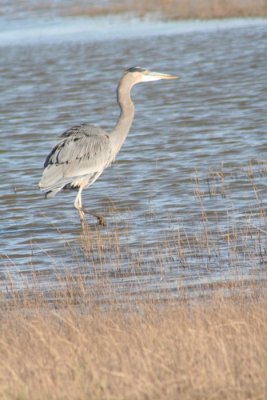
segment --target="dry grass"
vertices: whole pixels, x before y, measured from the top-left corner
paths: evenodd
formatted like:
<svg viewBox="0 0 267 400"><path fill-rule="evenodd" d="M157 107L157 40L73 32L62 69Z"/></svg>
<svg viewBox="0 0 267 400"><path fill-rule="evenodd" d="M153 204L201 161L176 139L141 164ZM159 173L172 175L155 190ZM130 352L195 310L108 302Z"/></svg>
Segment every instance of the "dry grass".
<svg viewBox="0 0 267 400"><path fill-rule="evenodd" d="M200 288L180 285L175 293L172 288L159 292L145 292L142 276L146 271L136 265L134 274L130 265L124 270L121 265L126 249L121 245L118 230L106 236L101 230L95 230L95 236L86 231L81 236L81 246L90 266L94 259L97 265L72 271L60 270L43 285L41 272L33 270L24 275L26 281L6 280L6 290L0 297L0 398L21 400L32 399L48 400L59 399L145 399L189 399L264 400L267 394L267 322L265 281L240 279L235 281L208 283ZM184 235L175 238L175 247L167 241L163 246L169 246L165 258L155 253L152 261L154 269L162 270L159 286L165 282L164 272L169 255L175 248L179 261L187 271L190 267L190 257L187 253L188 245L191 251L208 252L210 263L214 262L213 253L218 251L207 228L200 242L198 234L194 239ZM240 232L233 229L225 239L229 247L229 259L233 263L238 262L239 250L231 243L236 241ZM138 254L140 265L145 263L146 252ZM129 279L134 283L127 294L125 283ZM254 253L247 247L247 258L254 261ZM111 257L113 261L113 268L104 267ZM194 298L194 292L201 295ZM138 272L141 278L138 284ZM133 293L138 290L138 296Z"/></svg>
<svg viewBox="0 0 267 400"><path fill-rule="evenodd" d="M0 338L0 391L2 399L173 399L259 399L265 399L267 394L267 325L266 302L263 296L258 297L240 295L234 298L217 295L207 302L183 301L161 305L155 303L141 304L135 310L127 311L113 307L104 310L91 304L90 313L84 311L82 299L78 308L68 305L62 311L47 307L43 308L43 300L34 298L35 307L24 311L10 310L1 313Z"/></svg>
<svg viewBox="0 0 267 400"><path fill-rule="evenodd" d="M266 224L267 218L260 183L266 175L266 164L257 163L241 170L223 167L211 171L207 178L195 178L194 193L200 212L190 216L195 228L179 225L179 229L172 230L154 247L146 247L141 243L134 250L127 243L127 228L117 227L104 230L88 226L81 234L78 249L86 263L79 266L80 255L73 269L57 268L44 279L39 269L18 273L5 276L5 289L0 295L0 398L22 400L85 399L148 400L152 399L185 400L264 400L267 396L267 340L266 261L267 247ZM251 208L242 209L242 219L226 207L217 219L217 211L210 212L205 206L205 201L220 198L231 205L230 199L239 178L247 182L247 188L253 191L255 198L251 200ZM236 270L236 279L213 282L208 279L197 288L178 280L184 274L193 282L192 274L205 270L206 277L230 269ZM152 281L158 285L149 290Z"/></svg>
<svg viewBox="0 0 267 400"><path fill-rule="evenodd" d="M115 0L111 0L107 5L103 6L101 4L96 6L86 6L86 3L79 1L72 3L71 7L65 9L62 13L69 15L84 15L95 16L111 14L116 14L133 13L139 16L143 16L149 13L158 13L166 18L177 19L204 19L217 18L244 17L267 16L267 0L202 0L198 1L194 0L149 0L145 1L135 0L129 0L122 2Z"/></svg>

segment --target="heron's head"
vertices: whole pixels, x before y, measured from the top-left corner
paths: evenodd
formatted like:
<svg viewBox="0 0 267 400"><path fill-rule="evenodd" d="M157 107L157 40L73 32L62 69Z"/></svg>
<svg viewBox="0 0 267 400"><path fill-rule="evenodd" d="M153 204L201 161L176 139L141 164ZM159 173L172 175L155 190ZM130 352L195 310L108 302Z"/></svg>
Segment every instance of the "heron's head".
<svg viewBox="0 0 267 400"><path fill-rule="evenodd" d="M157 72L147 70L147 69L140 67L136 66L138 67L132 67L126 70L125 75L131 75L133 79L134 83L145 82L160 80L165 79L177 79L178 77L174 75L165 74Z"/></svg>

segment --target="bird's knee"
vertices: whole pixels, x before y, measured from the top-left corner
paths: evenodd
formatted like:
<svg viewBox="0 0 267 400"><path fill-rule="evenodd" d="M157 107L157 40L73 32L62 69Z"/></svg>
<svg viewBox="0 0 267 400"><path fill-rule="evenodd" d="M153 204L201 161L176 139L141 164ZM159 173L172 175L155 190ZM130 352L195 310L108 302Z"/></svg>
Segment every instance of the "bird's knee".
<svg viewBox="0 0 267 400"><path fill-rule="evenodd" d="M78 211L82 209L81 202L79 198L76 198L74 202L74 206Z"/></svg>

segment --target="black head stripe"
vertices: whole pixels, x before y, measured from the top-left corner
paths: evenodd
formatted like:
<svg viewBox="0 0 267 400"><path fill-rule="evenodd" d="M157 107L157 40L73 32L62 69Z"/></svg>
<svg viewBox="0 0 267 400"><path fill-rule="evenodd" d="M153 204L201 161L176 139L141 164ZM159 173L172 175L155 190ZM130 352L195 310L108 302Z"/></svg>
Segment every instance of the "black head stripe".
<svg viewBox="0 0 267 400"><path fill-rule="evenodd" d="M141 67L135 66L137 67L132 67L126 70L126 72L142 72L146 71L146 69Z"/></svg>

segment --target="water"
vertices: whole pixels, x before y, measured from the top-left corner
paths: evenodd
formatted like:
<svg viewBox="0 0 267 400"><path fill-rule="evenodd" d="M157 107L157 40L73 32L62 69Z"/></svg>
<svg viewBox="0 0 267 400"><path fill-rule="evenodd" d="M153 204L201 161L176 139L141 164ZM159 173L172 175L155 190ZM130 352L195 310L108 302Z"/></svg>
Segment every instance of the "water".
<svg viewBox="0 0 267 400"><path fill-rule="evenodd" d="M203 284L234 279L266 279L266 219L267 81L266 57L267 51L267 20L244 20L197 22L160 22L151 20L87 19L56 18L52 21L29 19L9 21L3 17L0 36L1 68L0 93L1 106L0 125L0 144L1 196L0 200L1 234L0 282L3 289L10 278L19 290L25 281L30 284L33 269L39 286L43 290L56 285L55 277L83 273L90 284L100 277L108 278L117 293L141 294L149 291L157 295L167 288L179 295L179 285L196 288ZM85 122L101 126L107 130L115 124L118 114L115 92L117 83L124 69L136 65L146 66L154 70L180 75L180 80L139 85L133 91L136 108L135 121L118 159L82 197L85 208L106 215L107 227L97 228L88 215L89 231L82 233L73 204L75 193L62 193L46 201L37 188L44 160L60 134L73 125Z"/></svg>

